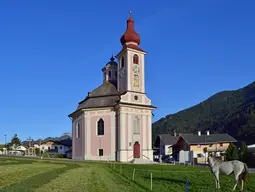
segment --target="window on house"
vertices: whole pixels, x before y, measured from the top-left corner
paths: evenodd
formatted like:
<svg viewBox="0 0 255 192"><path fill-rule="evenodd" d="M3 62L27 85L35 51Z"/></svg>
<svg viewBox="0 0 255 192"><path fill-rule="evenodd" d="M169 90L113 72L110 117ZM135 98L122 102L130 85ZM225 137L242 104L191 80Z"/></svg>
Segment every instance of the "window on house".
<svg viewBox="0 0 255 192"><path fill-rule="evenodd" d="M220 143L220 147L223 147L223 143Z"/></svg>
<svg viewBox="0 0 255 192"><path fill-rule="evenodd" d="M103 149L99 149L99 156L103 156Z"/></svg>
<svg viewBox="0 0 255 192"><path fill-rule="evenodd" d="M62 150L62 146L60 146L60 150Z"/></svg>
<svg viewBox="0 0 255 192"><path fill-rule="evenodd" d="M50 147L48 147L48 150L50 150Z"/></svg>
<svg viewBox="0 0 255 192"><path fill-rule="evenodd" d="M108 71L108 75L110 79L112 74L111 71Z"/></svg>
<svg viewBox="0 0 255 192"><path fill-rule="evenodd" d="M213 145L214 144L210 144L209 147L212 147Z"/></svg>
<svg viewBox="0 0 255 192"><path fill-rule="evenodd" d="M77 140L80 136L80 123L78 121L76 124L76 138Z"/></svg>
<svg viewBox="0 0 255 192"><path fill-rule="evenodd" d="M103 119L100 119L97 123L97 135L104 135L104 123Z"/></svg>
<svg viewBox="0 0 255 192"><path fill-rule="evenodd" d="M135 64L139 64L139 58L137 54L134 54L133 59L133 63Z"/></svg>
<svg viewBox="0 0 255 192"><path fill-rule="evenodd" d="M134 134L140 134L140 121L138 117L136 116L135 115L134 122L134 126L133 124L134 128Z"/></svg>
<svg viewBox="0 0 255 192"><path fill-rule="evenodd" d="M171 154L172 152L172 147L168 147L168 154Z"/></svg>
<svg viewBox="0 0 255 192"><path fill-rule="evenodd" d="M55 148L56 152L58 152L58 147L56 145Z"/></svg>
<svg viewBox="0 0 255 192"><path fill-rule="evenodd" d="M122 69L125 65L125 61L124 56L122 56L121 61L121 67Z"/></svg>

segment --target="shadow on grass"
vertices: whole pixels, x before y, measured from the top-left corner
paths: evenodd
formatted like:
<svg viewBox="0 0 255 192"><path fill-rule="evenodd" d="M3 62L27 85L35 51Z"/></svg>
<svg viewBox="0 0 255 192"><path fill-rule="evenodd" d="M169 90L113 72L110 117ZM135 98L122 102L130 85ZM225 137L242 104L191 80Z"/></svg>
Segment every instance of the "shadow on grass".
<svg viewBox="0 0 255 192"><path fill-rule="evenodd" d="M10 165L14 165L27 164L31 164L36 161L32 161L30 160L31 161L25 160L20 160L14 161L16 160L12 161L6 159L2 160L1 158L0 162L0 166Z"/></svg>
<svg viewBox="0 0 255 192"><path fill-rule="evenodd" d="M38 188L56 178L61 174L67 171L81 166L74 164L63 164L67 166L66 167L55 169L51 171L33 176L21 181L22 182L15 183L4 188L0 189L0 192L6 192L10 191L15 192L32 191L37 188Z"/></svg>
<svg viewBox="0 0 255 192"><path fill-rule="evenodd" d="M186 184L186 181L184 180L172 178L165 178L157 177L153 177L153 181L163 182L176 183L182 184ZM150 180L151 178L147 176L143 178L148 179Z"/></svg>
<svg viewBox="0 0 255 192"><path fill-rule="evenodd" d="M115 173L115 174L119 175L119 176L124 178L130 182L134 183L135 184L141 188L142 189L146 191L149 189L146 187L145 187L138 182L131 180L129 180L131 179L126 176L127 175L121 174L115 170L111 169L113 168L107 167L107 169L111 172Z"/></svg>

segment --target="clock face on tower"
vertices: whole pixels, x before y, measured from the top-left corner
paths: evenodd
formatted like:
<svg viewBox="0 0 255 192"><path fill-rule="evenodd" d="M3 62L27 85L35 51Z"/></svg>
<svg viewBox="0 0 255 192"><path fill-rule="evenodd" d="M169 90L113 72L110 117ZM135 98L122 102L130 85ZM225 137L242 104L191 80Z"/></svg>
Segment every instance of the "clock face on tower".
<svg viewBox="0 0 255 192"><path fill-rule="evenodd" d="M133 64L133 71L135 74L139 74L140 72L139 66L135 64L134 66Z"/></svg>
<svg viewBox="0 0 255 192"><path fill-rule="evenodd" d="M121 78L125 76L125 74L126 74L124 69L120 71L119 74Z"/></svg>

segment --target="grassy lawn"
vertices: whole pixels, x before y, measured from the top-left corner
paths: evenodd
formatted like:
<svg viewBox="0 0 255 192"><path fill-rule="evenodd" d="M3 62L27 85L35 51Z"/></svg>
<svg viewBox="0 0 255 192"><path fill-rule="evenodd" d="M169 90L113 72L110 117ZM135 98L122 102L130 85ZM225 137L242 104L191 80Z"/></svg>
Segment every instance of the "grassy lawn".
<svg viewBox="0 0 255 192"><path fill-rule="evenodd" d="M208 168L201 168L186 166L156 165L141 165L111 164L87 162L68 162L48 160L24 159L0 157L0 192L24 192L28 191L43 192L52 191L50 192L89 191L93 192L100 191L114 192L121 191L128 191L132 192L149 191L151 184L151 173L152 175L152 191L158 191L162 192L166 191L181 192L185 191L185 184L187 179L189 183L189 192L195 192L204 191L206 192L215 191L214 181L211 173ZM230 191L234 184L233 175L229 176L220 175L221 191ZM245 187L245 190L250 192L255 191L255 174L250 174L248 183ZM134 181L133 176L134 170L135 168Z"/></svg>

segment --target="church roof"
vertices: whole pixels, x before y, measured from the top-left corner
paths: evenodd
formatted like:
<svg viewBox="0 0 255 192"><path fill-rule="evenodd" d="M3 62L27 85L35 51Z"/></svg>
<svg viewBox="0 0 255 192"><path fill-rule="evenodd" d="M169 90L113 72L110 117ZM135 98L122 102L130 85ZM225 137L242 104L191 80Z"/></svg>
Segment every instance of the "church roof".
<svg viewBox="0 0 255 192"><path fill-rule="evenodd" d="M120 98L120 94L117 90L115 86L111 83L107 81L104 82L104 83L92 91L93 92L88 93L88 95L84 100L80 102L78 108L75 110L92 108L105 107L109 107L113 106L118 102Z"/></svg>
<svg viewBox="0 0 255 192"><path fill-rule="evenodd" d="M104 83L95 89L91 92L90 92L88 96L91 97L106 96L119 95L119 93L116 88L113 84L107 81L104 82Z"/></svg>

